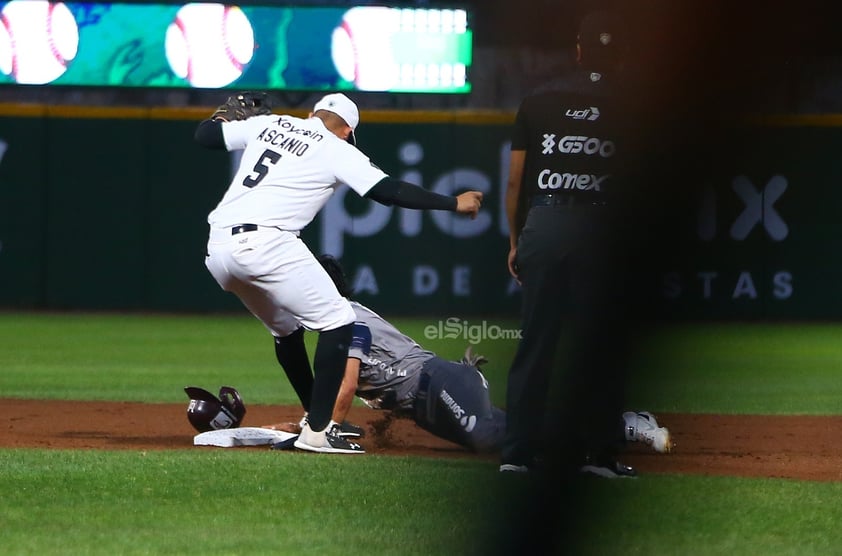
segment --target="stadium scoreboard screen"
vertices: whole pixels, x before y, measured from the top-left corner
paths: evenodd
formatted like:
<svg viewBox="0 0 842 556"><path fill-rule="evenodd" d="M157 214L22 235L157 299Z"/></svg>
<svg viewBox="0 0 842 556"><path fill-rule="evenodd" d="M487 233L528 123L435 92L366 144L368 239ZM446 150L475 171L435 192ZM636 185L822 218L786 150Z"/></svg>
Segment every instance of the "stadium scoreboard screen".
<svg viewBox="0 0 842 556"><path fill-rule="evenodd" d="M182 4L61 2L42 0L14 0L0 3L0 85L36 85L151 88L264 89L299 91L334 90L421 93L469 93L473 42L470 13L463 9L428 9L375 6L331 6L241 5L214 3L186 3Z"/></svg>

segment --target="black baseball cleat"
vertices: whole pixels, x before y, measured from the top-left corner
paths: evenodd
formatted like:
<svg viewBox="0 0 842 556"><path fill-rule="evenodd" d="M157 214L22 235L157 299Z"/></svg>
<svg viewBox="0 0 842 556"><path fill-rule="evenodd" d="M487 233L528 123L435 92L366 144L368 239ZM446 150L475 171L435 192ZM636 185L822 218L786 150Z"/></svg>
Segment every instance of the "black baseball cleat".
<svg viewBox="0 0 842 556"><path fill-rule="evenodd" d="M301 433L294 442L294 447L303 450L323 453L346 454L361 454L366 452L361 445L349 441L341 437L337 433L338 425L335 424L325 430L316 432L312 430L308 423L302 430Z"/></svg>
<svg viewBox="0 0 842 556"><path fill-rule="evenodd" d="M348 422L349 421L344 421L341 423L337 424L336 432L338 436L345 438L361 438L365 436L365 432L363 428Z"/></svg>
<svg viewBox="0 0 842 556"><path fill-rule="evenodd" d="M637 476L636 470L632 467L624 464L612 458L602 458L598 459L587 457L584 465L580 466L580 472L582 473L610 479L619 478L633 478Z"/></svg>

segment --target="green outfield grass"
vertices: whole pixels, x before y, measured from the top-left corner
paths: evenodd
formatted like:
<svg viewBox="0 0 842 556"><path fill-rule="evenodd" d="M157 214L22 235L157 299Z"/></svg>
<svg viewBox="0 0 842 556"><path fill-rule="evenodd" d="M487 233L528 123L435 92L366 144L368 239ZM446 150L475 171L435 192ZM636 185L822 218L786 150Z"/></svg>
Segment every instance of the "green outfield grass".
<svg viewBox="0 0 842 556"><path fill-rule="evenodd" d="M629 397L636 406L671 412L750 414L798 414L833 415L842 413L842 325L823 323L752 324L733 323L729 324L677 325L665 329L649 338L630 370Z"/></svg>
<svg viewBox="0 0 842 556"><path fill-rule="evenodd" d="M326 456L264 450L89 451L0 449L0 551L4 554L187 554L207 551L234 554L484 554L493 533L504 531L508 496L524 486L502 478L487 461L365 456ZM188 383L213 389L224 383L237 387L248 404L295 403L295 397L278 368L269 335L251 316L179 316L123 314L48 314L0 313L0 397L187 403L182 389ZM781 480L657 475L629 481L596 481L576 504L581 542L569 547L574 554L720 555L819 555L839 553L842 484ZM699 324L672 326L643 342L630 368L629 405L651 411L762 414L842 414L842 326L834 324ZM503 404L507 365L517 344L513 340L479 341L474 349L490 358L485 367L495 402ZM424 330L438 319L393 319L402 330L443 357L458 359L468 342L464 339L425 338ZM488 320L501 327L516 327L515 321Z"/></svg>

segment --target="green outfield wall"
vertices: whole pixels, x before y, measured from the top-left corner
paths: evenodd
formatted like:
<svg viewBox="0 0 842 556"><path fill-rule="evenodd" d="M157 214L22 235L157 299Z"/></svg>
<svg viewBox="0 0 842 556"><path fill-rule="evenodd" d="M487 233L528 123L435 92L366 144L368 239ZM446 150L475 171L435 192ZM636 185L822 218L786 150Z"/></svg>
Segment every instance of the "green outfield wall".
<svg viewBox="0 0 842 556"><path fill-rule="evenodd" d="M201 149L192 139L196 123L208 114L208 109L101 108L0 104L0 308L187 311L241 310L237 300L218 289L203 264L208 215L226 187L234 161L233 155ZM330 252L344 260L360 299L387 314L436 314L445 318L479 314L516 315L520 296L505 267L508 243L502 196L507 171L508 135L514 114L491 112L383 112L363 113L358 135L361 148L389 174L443 193L470 188L485 192L484 209L475 221L445 213L425 213L381 206L341 189L302 236L314 252ZM715 178L702 192L682 231L689 256L674 264L667 260L657 274L657 287L666 306L685 316L721 318L842 318L842 297L840 293L842 234L840 220L842 169L836 153L842 146L842 121L831 116L778 118L755 123L746 132L747 149L732 173ZM687 177L674 176L677 190Z"/></svg>

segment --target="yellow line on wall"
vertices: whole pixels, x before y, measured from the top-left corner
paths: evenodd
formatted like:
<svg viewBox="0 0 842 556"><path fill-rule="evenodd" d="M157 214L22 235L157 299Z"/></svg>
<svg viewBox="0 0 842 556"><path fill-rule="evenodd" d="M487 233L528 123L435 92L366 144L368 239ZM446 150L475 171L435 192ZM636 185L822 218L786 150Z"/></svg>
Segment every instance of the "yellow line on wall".
<svg viewBox="0 0 842 556"><path fill-rule="evenodd" d="M59 105L16 103L0 103L0 117L37 117L95 119L145 119L168 120L194 120L198 122L211 114L216 107L127 107ZM362 110L360 119L365 123L453 123L471 125L511 125L514 121L515 111L499 110ZM781 114L777 115L758 115L747 117L748 124L775 127L842 127L842 114ZM275 110L299 117L306 117L309 111L305 109Z"/></svg>
<svg viewBox="0 0 842 556"><path fill-rule="evenodd" d="M207 117L214 111L216 107L122 107L0 103L0 117L35 117L97 119L150 119L173 120L192 120L199 121ZM360 119L366 123L455 123L477 125L511 124L514 120L514 112L508 111L480 110L449 110L426 111L398 110L362 110ZM282 112L305 118L309 110L291 109Z"/></svg>

